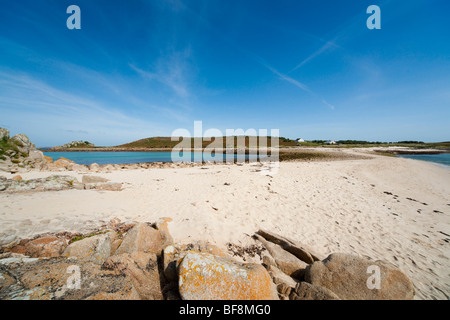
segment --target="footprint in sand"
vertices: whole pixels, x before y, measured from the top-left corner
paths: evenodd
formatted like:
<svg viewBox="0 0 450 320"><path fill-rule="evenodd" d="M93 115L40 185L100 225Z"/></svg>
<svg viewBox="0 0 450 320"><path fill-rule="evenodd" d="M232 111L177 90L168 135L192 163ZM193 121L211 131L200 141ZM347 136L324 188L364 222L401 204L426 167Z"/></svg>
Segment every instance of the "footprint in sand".
<svg viewBox="0 0 450 320"><path fill-rule="evenodd" d="M23 220L20 224L20 226L27 226L32 225L32 223L30 219L25 219L27 220Z"/></svg>

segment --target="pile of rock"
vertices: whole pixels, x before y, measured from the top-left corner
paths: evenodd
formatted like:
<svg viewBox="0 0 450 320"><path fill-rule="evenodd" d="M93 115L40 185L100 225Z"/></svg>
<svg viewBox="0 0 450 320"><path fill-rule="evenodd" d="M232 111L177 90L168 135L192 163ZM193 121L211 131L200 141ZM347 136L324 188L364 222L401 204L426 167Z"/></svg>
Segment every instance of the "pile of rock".
<svg viewBox="0 0 450 320"><path fill-rule="evenodd" d="M200 241L187 244L174 244L168 229L169 218L163 218L153 223L122 223L117 219L88 235L64 233L39 236L33 239L16 241L0 249L0 299L132 299L171 300L175 299L196 300L278 300L373 299L412 299L414 295L413 285L403 273L385 263L343 254L334 254L323 260L309 250L287 239L266 231L258 231L255 237L267 248L262 263L241 263L214 245ZM374 265L380 268L380 288L374 290L367 287L367 268Z"/></svg>
<svg viewBox="0 0 450 320"><path fill-rule="evenodd" d="M117 170L129 170L144 169L159 168L157 169L174 168L199 167L206 165L213 163L211 162L199 163L189 162L179 163L163 162L143 163L121 164L106 164L100 165L96 163L88 165L84 165L78 164L68 159L64 158L60 158L55 161L50 157L45 157L46 161L44 165L40 167L40 171L70 171L83 172L111 172Z"/></svg>
<svg viewBox="0 0 450 320"><path fill-rule="evenodd" d="M309 249L286 238L264 230L260 230L255 234L255 238L262 243L270 254L263 258L263 263L270 273L282 300L332 300L336 299L349 300L408 300L413 299L415 292L412 282L399 270L383 261L374 261L353 255L338 253L332 254L324 259L315 254Z"/></svg>
<svg viewBox="0 0 450 320"><path fill-rule="evenodd" d="M76 148L92 148L96 146L94 144L87 141L73 141L69 143L67 143L61 146L55 147L55 149Z"/></svg>
<svg viewBox="0 0 450 320"><path fill-rule="evenodd" d="M82 177L82 182L79 182L75 177L63 175L53 175L45 178L41 178L25 180L19 175L17 175L10 179L4 177L0 177L0 192L10 193L25 192L54 191L66 190L70 189L85 190L93 189L107 191L121 191L123 187L122 183L107 182L110 180L100 177L87 175Z"/></svg>
<svg viewBox="0 0 450 320"><path fill-rule="evenodd" d="M43 153L41 151L37 150L35 146L25 134L18 134L10 138L8 129L0 128L0 140L2 143L0 151L0 171L17 172L22 169L29 168L34 168L41 169L45 161Z"/></svg>

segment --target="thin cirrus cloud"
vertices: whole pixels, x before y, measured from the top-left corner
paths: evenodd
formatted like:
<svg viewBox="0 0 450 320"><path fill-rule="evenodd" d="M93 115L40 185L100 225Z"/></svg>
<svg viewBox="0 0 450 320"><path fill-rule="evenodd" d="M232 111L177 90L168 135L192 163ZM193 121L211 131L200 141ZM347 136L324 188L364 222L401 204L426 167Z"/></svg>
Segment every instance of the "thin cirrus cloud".
<svg viewBox="0 0 450 320"><path fill-rule="evenodd" d="M313 94L313 92L304 84L286 75L281 73L277 70L270 66L266 64L263 64L264 66L272 72L283 80L287 81L306 92Z"/></svg>
<svg viewBox="0 0 450 320"><path fill-rule="evenodd" d="M174 70L174 71L170 73L154 72L146 71L139 68L132 64L128 65L141 76L145 79L150 80L155 80L165 85L173 90L180 98L186 98L190 95L185 85L182 83L179 72Z"/></svg>
<svg viewBox="0 0 450 320"><path fill-rule="evenodd" d="M288 72L290 73L300 68L312 60L321 55L334 49L339 48L339 47L333 40L331 41L327 41L316 51L310 55L295 67L291 70Z"/></svg>
<svg viewBox="0 0 450 320"><path fill-rule="evenodd" d="M186 115L178 110L178 107L172 107L172 105L180 105L174 102L168 103L168 106L162 106L148 101L150 98L141 94L136 95L127 90L128 86L127 79L119 76L114 77L108 74L104 74L90 69L64 62L55 62L54 64L58 66L62 70L85 80L86 82L95 83L109 92L116 95L121 101L125 101L126 105L135 107L140 110L149 111L149 110L158 112L163 116L169 119L173 119L179 121L187 121ZM167 85L179 92L179 96L185 97L189 96L189 94L182 84L178 84L174 79L167 79ZM132 69L140 74L142 77L152 79L162 78L163 77L141 70L133 65L129 64ZM191 111L191 109L183 107L184 111ZM123 108L125 112L127 108Z"/></svg>
<svg viewBox="0 0 450 320"><path fill-rule="evenodd" d="M321 102L332 110L336 109L335 108L334 105L333 105L329 103L322 97L318 94L312 91L309 87L302 83L290 77L285 74L281 73L272 67L268 65L263 65L271 71L281 79L290 83L321 100Z"/></svg>
<svg viewBox="0 0 450 320"><path fill-rule="evenodd" d="M128 135L133 134L138 135L153 129L161 129L159 125L139 118L130 116L119 110L96 100L69 93L51 86L26 74L16 74L0 71L0 110L4 109L9 117L31 123L38 119L45 119L46 126L52 126L56 128L65 127L66 130L80 130L88 132L97 131L108 131L112 129L118 134L126 133Z"/></svg>
<svg viewBox="0 0 450 320"><path fill-rule="evenodd" d="M193 72L192 71L188 62L190 55L190 49L186 49L180 51L169 53L165 55L156 62L154 67L152 67L150 71L141 68L132 63L129 63L129 67L143 78L149 80L154 80L164 85L169 88L180 98L185 100L193 96L189 89L189 82Z"/></svg>
<svg viewBox="0 0 450 320"><path fill-rule="evenodd" d="M310 94L319 99L326 106L332 110L334 110L335 106L327 102L326 99L310 89L307 85L297 80L296 80L289 76L280 72L268 64L261 58L257 56L253 55L253 56L255 60L281 79L290 83L302 90Z"/></svg>
<svg viewBox="0 0 450 320"><path fill-rule="evenodd" d="M265 62L262 58L239 45L237 43L214 28L213 24L207 19L200 14L190 8L185 3L184 9L188 10L204 27L213 32L221 39L232 46L238 51L256 61L281 79L318 98L323 104L333 111L335 107L318 94L314 92L305 84L287 75L280 72ZM300 68L304 64L326 51L338 47L333 41L327 41L323 47L306 59L298 66L293 69ZM138 69L137 71L151 79L157 78L161 82L166 82L169 86L174 85L170 82L167 82L165 75L157 77L152 73L146 73L143 71Z"/></svg>

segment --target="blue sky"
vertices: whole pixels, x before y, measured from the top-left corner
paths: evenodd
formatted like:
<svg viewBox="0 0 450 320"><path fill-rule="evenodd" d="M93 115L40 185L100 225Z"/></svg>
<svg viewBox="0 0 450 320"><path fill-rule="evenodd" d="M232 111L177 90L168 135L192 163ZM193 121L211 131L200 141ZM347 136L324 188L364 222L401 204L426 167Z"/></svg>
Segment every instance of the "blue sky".
<svg viewBox="0 0 450 320"><path fill-rule="evenodd" d="M429 141L450 141L450 2L446 0L377 1L352 0L329 1L195 0L135 0L131 1L57 0L0 0L0 126L8 128L12 134L26 133L37 146L59 145L74 140L88 140L98 145L115 145L151 136L169 136L176 128L185 128L192 132L194 120L203 120L203 128L232 129L279 129L282 137L310 139L360 139L376 141L418 140ZM81 30L68 30L66 8L73 3L81 8ZM381 30L368 30L366 7L373 4L381 7Z"/></svg>

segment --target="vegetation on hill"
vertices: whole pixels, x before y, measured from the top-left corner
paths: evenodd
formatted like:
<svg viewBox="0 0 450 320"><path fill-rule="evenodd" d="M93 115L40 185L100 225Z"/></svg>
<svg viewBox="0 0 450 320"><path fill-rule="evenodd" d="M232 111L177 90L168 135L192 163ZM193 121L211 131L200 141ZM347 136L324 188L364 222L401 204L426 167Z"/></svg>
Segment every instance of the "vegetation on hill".
<svg viewBox="0 0 450 320"><path fill-rule="evenodd" d="M178 145L182 141L181 138L177 141L172 141L170 137L154 137L139 140L129 143L117 146L115 148L172 148ZM208 146L212 143L216 146L221 146L225 148L228 139L233 138L233 147L238 147L238 139L245 138L245 147L258 147L260 137L238 136L233 137L221 137L211 138L210 142L203 139L201 142L201 147L204 148ZM287 138L281 137L279 139L279 146L282 147L296 146L297 145L296 141ZM190 139L190 144L192 148L196 147L198 142L194 140L198 139L200 138L183 138L186 139ZM271 137L267 137L267 146L270 147L271 145ZM239 142L239 146L241 146L241 142ZM257 143L254 143L256 139Z"/></svg>
<svg viewBox="0 0 450 320"><path fill-rule="evenodd" d="M304 146L326 146L332 148L341 148L345 147L352 148L377 147L404 147L416 149L435 149L450 150L450 142L427 143L420 141L409 141L387 142L373 141L355 140L340 140L336 141L336 145L327 145L328 140L312 140L299 143L299 145Z"/></svg>
<svg viewBox="0 0 450 320"><path fill-rule="evenodd" d="M430 143L425 143L421 141L375 142L360 140L338 140L335 145L330 145L328 140L311 140L299 143L295 140L293 140L283 137L278 137L279 148L293 147L297 146L312 147L343 148L389 147L405 147L415 149L440 149L445 151L450 150L450 142ZM75 151L89 149L94 149L97 151L114 151L119 150L124 151L129 150L162 149L171 149L181 144L182 137L173 142L171 137L151 137L112 147L97 147L93 144L87 141L75 141L58 147L50 148L51 151ZM254 148L263 145L271 147L272 138L267 136L265 144L260 142L261 137L251 136L235 136L231 137L212 137L209 142L206 138L182 138L185 147L187 139L187 145L193 148L205 148L209 146L217 148L222 148L231 147L227 144L232 138L232 147L238 147Z"/></svg>
<svg viewBox="0 0 450 320"><path fill-rule="evenodd" d="M59 148L95 148L95 145L93 144L88 141L72 141L72 142L56 147Z"/></svg>
<svg viewBox="0 0 450 320"><path fill-rule="evenodd" d="M24 153L22 154L18 148L24 146L18 141L9 139L8 137L4 136L0 141L0 160L6 160L8 156L14 158L12 159L17 159L22 156L23 157L29 156L28 155Z"/></svg>

